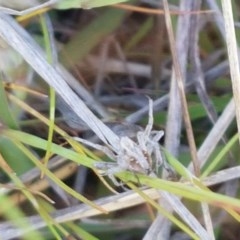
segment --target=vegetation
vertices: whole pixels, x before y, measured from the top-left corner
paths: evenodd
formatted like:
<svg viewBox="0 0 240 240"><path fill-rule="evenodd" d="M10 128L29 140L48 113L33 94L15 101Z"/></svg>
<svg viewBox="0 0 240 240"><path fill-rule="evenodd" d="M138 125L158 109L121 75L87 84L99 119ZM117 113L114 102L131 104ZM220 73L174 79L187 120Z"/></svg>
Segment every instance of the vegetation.
<svg viewBox="0 0 240 240"><path fill-rule="evenodd" d="M238 239L239 209L239 175L240 83L238 52L239 36L239 1L216 0L198 1L146 1L142 0L126 2L113 0L84 2L63 0L54 5L35 3L30 6L27 1L24 7L2 4L0 16L1 57L0 106L0 169L1 187L0 200L1 206L0 239L141 239ZM87 10L78 8L78 3L91 8ZM21 15L13 18L5 13ZM17 12L29 7L31 11ZM117 2L121 4L110 5Z"/></svg>

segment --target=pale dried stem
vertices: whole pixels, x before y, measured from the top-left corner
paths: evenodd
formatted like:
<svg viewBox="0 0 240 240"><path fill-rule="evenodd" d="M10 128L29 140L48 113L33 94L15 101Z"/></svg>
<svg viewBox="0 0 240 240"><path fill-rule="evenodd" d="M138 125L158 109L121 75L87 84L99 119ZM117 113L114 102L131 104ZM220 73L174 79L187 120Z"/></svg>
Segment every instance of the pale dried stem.
<svg viewBox="0 0 240 240"><path fill-rule="evenodd" d="M171 81L170 103L168 109L168 118L166 132L166 138L165 143L166 147L173 155L177 155L180 141L179 139L181 130L181 116L182 118L181 106L183 110L183 115L188 137L188 141L190 146L192 159L195 164L195 169L197 176L199 172L197 157L197 152L189 115L187 105L184 87L184 81L186 77L186 66L188 47L188 31L182 30L180 34L181 27L188 30L189 24L190 16L184 16L179 18L178 48L175 47L175 43L167 1L163 1L165 13L165 20L169 38L171 51L173 59L173 73ZM182 218L201 238L205 239L208 235L199 223L189 211L180 204L181 202L177 197L165 192L160 193L165 196L161 202L161 205L163 201L164 207L170 211L175 210ZM154 222L144 237L144 240L149 240L154 238L158 239L162 239L162 232L163 230L165 239L170 233L170 224L166 224L167 219L164 221L160 215ZM191 4L186 1L181 1L181 6L182 10L187 10L191 11ZM163 229L161 225L165 222L164 226L165 226L169 229ZM178 57L181 57L181 66L179 63ZM182 53L177 55L180 51Z"/></svg>
<svg viewBox="0 0 240 240"><path fill-rule="evenodd" d="M186 97L184 85L184 78L182 74L182 70L179 61L177 53L176 43L175 43L173 30L171 20L170 14L168 6L168 2L165 0L163 0L164 5L165 17L166 26L168 34L173 61L173 66L174 66L173 70L176 75L176 81L178 88L180 98L183 112L183 117L185 125L188 141L190 148L190 152L192 159L193 164L194 166L194 170L196 175L199 175L200 171L200 169L198 163L197 150L193 133L190 116L188 111L188 107Z"/></svg>
<svg viewBox="0 0 240 240"><path fill-rule="evenodd" d="M96 204L111 212L145 203L144 199L136 193L132 191L128 191L117 195L103 198L95 201ZM69 207L61 210L57 210L52 216L55 221L59 223L95 216L96 216L102 213L97 210L92 208L84 204L78 204L77 206ZM209 187L218 184L235 179L240 178L240 166L231 168L217 172L217 173L202 180L203 184ZM4 239L16 238L29 231L30 229L20 229L16 230L16 228L9 223L0 224L0 236ZM32 225L31 229L38 229L45 227L46 223L38 216L35 216L27 218ZM156 200L162 197L156 189L149 189L145 190L141 190L150 198ZM39 176L38 173L35 177Z"/></svg>
<svg viewBox="0 0 240 240"><path fill-rule="evenodd" d="M6 14L0 13L0 35L2 39L3 39L21 55L25 60L49 85L53 87L56 91L65 101L73 110L96 134L105 144L109 144L109 143L117 148L119 143L119 138L89 110L85 104L72 90L67 84L61 73L63 71L63 67L59 66L54 67L49 64L46 60L44 54L42 50L24 29L12 18Z"/></svg>
<svg viewBox="0 0 240 240"><path fill-rule="evenodd" d="M237 123L238 131L240 133L240 110L239 106L240 100L240 73L239 68L238 49L236 39L235 29L234 26L233 13L231 1L223 0L222 1L222 7L224 20L226 37L226 41L227 45L228 55L232 85L234 101L236 106L235 110ZM240 141L240 135L239 136L239 143Z"/></svg>

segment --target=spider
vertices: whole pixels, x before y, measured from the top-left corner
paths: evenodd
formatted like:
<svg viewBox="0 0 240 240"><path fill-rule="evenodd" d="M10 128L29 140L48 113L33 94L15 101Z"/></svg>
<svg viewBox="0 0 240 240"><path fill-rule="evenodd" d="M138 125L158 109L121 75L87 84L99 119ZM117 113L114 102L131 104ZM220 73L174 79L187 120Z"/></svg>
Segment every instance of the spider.
<svg viewBox="0 0 240 240"><path fill-rule="evenodd" d="M149 97L149 112L148 114L149 118L148 123L145 129L141 130L136 133L136 140L134 141L127 136L123 136L119 138L119 142L118 146L104 146L97 144L92 143L86 140L79 138L73 138L82 143L99 150L106 154L110 158L115 162L111 163L101 162L95 164L95 167L105 171L104 175L108 175L113 181L115 184L114 178L114 174L123 171L128 170L134 172L141 173L149 175L156 172L158 168L163 163L163 159L158 141L163 137L164 133L162 130L158 131L152 130L153 122L153 102Z"/></svg>

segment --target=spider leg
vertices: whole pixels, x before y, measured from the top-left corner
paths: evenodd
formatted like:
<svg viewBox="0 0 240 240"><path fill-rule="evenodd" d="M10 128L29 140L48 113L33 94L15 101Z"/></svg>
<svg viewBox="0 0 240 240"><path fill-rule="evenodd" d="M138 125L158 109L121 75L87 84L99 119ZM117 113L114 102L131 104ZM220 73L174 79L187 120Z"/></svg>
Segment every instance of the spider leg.
<svg viewBox="0 0 240 240"><path fill-rule="evenodd" d="M166 159L165 155L166 154L162 153L163 167L167 172L168 174L168 178L175 179L177 178L177 174L173 167L170 165Z"/></svg>
<svg viewBox="0 0 240 240"><path fill-rule="evenodd" d="M152 152L155 158L155 163L156 173L158 169L161 165L169 174L169 176L174 177L175 177L175 172L171 165L168 164L170 163L168 163L162 150L161 149L161 148L157 142L155 142L155 145L153 147Z"/></svg>
<svg viewBox="0 0 240 240"><path fill-rule="evenodd" d="M164 131L160 130L161 131L151 131L151 141L158 142L164 135Z"/></svg>
<svg viewBox="0 0 240 240"><path fill-rule="evenodd" d="M104 173L100 175L107 176L108 176L115 186L122 186L122 184L118 182L114 175L114 174L125 170L126 169L123 169L115 163L105 162L98 162L93 165L96 167L96 168L104 171Z"/></svg>
<svg viewBox="0 0 240 240"><path fill-rule="evenodd" d="M156 173L158 169L163 163L162 153L160 148L157 142L154 147L153 151L155 158L155 163Z"/></svg>
<svg viewBox="0 0 240 240"><path fill-rule="evenodd" d="M137 139L139 146L143 151L147 151L147 149L146 145L147 139L145 135L145 132L140 131L139 133L138 131L136 138L137 136Z"/></svg>
<svg viewBox="0 0 240 240"><path fill-rule="evenodd" d="M103 170L105 171L109 169L113 169L117 167L117 164L112 162L104 162L98 161L100 162L97 162L93 165L98 169ZM104 174L105 176L105 173Z"/></svg>
<svg viewBox="0 0 240 240"><path fill-rule="evenodd" d="M151 98L149 98L149 106L148 119L148 123L144 131L146 139L147 138L148 138L151 132L153 125L153 102Z"/></svg>
<svg viewBox="0 0 240 240"><path fill-rule="evenodd" d="M98 150L102 152L108 156L110 158L114 160L115 160L116 156L114 154L108 147L102 146L103 145L93 143L84 139L78 137L74 137L74 141L75 140L79 142L84 144L85 145L89 146Z"/></svg>
<svg viewBox="0 0 240 240"><path fill-rule="evenodd" d="M1 11L8 14L13 15L15 15L20 16L25 15L40 9L43 8L50 6L58 2L56 1L58 0L50 0L46 2L38 5L36 6L30 7L26 9L22 10L16 10L6 7L0 7L0 11Z"/></svg>

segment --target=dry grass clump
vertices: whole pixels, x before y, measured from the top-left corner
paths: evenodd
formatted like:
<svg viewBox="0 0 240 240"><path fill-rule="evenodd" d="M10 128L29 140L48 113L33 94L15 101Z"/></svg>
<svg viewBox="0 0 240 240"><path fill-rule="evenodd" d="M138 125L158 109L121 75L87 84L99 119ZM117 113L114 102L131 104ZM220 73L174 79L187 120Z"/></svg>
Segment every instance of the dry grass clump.
<svg viewBox="0 0 240 240"><path fill-rule="evenodd" d="M4 239L145 239L238 239L238 228L240 203L239 198L239 168L238 163L240 118L239 105L240 82L238 52L239 32L238 28L239 4L225 0L219 1L209 0L205 2L182 0L177 4L173 1L142 1L87 10L78 9L65 11L44 8L34 5L37 9L31 16L25 15L15 18L6 14L6 8L0 8L0 29L1 45L0 118L1 122L0 139L1 192L0 201L3 206L1 210L0 237ZM65 5L63 0L54 7L61 8ZM100 6L118 2L102 1ZM87 6L96 7L94 1L89 1Z"/></svg>

